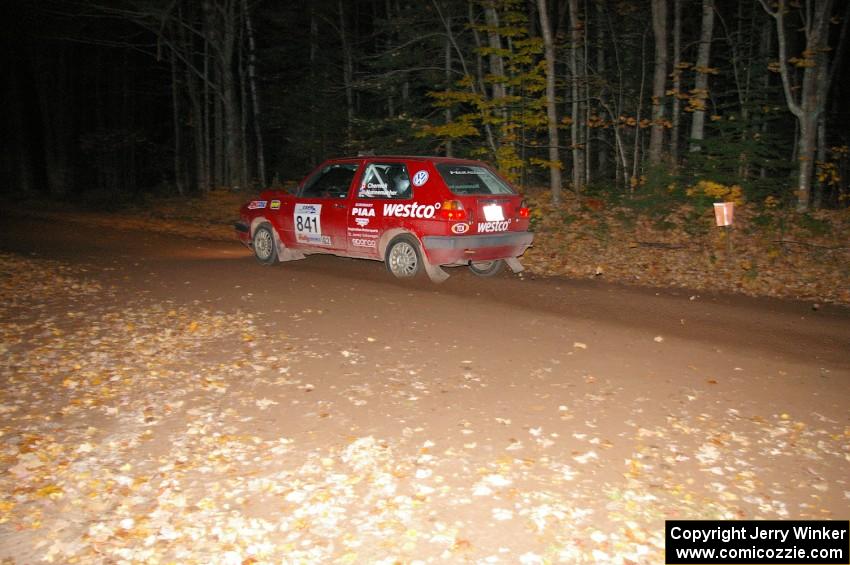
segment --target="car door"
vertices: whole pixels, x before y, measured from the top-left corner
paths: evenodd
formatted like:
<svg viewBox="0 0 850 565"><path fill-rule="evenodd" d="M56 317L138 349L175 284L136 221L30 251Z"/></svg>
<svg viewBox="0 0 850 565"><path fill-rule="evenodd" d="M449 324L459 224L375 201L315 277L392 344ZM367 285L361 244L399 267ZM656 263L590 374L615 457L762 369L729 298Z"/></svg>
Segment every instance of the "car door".
<svg viewBox="0 0 850 565"><path fill-rule="evenodd" d="M348 246L346 233L348 210L348 198L353 181L358 169L358 163L349 161L325 163L307 179L300 189L292 210L292 240L297 247L319 251L336 252L344 252Z"/></svg>
<svg viewBox="0 0 850 565"><path fill-rule="evenodd" d="M388 225L385 210L386 206L405 202L412 198L411 183L405 163L400 161L383 160L364 163L364 170L352 199L351 212L348 216L348 252L352 255L371 257L378 256L378 241L385 230L396 226Z"/></svg>

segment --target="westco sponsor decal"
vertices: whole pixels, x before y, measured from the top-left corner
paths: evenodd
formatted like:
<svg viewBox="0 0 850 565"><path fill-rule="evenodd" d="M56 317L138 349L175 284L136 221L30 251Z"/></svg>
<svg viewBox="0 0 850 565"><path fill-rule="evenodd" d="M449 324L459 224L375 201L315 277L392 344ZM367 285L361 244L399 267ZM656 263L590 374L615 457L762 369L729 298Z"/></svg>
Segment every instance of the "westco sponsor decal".
<svg viewBox="0 0 850 565"><path fill-rule="evenodd" d="M488 233L508 231L511 220L506 220L502 221L478 222L478 233Z"/></svg>
<svg viewBox="0 0 850 565"><path fill-rule="evenodd" d="M384 204L383 212L385 217L412 218L422 218L426 219L434 217L436 211L440 206L439 204L433 205L421 205L416 202L411 204Z"/></svg>

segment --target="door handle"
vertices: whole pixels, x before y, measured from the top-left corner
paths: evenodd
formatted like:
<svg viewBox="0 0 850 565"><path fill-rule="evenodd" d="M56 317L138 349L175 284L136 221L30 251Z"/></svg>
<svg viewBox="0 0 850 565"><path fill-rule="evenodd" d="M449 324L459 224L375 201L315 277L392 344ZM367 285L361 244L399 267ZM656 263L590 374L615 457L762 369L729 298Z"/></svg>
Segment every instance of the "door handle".
<svg viewBox="0 0 850 565"><path fill-rule="evenodd" d="M332 205L336 208L344 209L348 207L344 204L340 203L336 203Z"/></svg>

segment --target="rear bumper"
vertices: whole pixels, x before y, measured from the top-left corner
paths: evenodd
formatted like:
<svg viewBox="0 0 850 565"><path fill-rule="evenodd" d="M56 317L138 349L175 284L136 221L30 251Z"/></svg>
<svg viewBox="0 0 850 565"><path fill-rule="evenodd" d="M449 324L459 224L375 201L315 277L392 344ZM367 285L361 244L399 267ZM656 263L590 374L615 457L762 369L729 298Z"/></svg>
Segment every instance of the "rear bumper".
<svg viewBox="0 0 850 565"><path fill-rule="evenodd" d="M509 232L501 234L461 236L423 236L422 241L424 249L431 263L439 265L443 265L473 261L482 261L517 257L523 254L533 241L534 234L530 232Z"/></svg>

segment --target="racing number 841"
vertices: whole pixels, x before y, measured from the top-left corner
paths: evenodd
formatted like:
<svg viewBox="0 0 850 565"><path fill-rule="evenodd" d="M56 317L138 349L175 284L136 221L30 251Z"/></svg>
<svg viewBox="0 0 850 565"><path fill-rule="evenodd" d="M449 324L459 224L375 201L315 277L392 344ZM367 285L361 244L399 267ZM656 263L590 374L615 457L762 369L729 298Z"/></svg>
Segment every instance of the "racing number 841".
<svg viewBox="0 0 850 565"><path fill-rule="evenodd" d="M318 233L318 221L316 216L307 216L297 215L295 219L296 227L296 231L301 232Z"/></svg>

